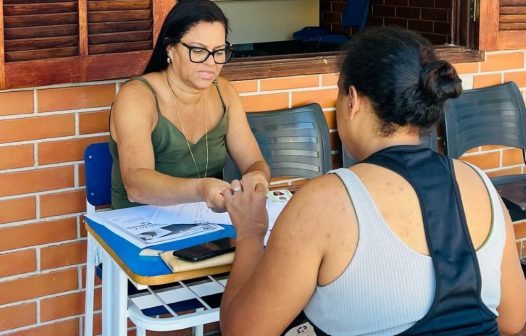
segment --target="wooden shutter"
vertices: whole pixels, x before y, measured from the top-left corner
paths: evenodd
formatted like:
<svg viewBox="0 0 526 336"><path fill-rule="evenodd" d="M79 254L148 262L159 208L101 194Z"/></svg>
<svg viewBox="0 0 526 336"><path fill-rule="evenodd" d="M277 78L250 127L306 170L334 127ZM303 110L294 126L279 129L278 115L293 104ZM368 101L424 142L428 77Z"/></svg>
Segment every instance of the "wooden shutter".
<svg viewBox="0 0 526 336"><path fill-rule="evenodd" d="M32 0L4 0L4 22L5 62L11 62L74 56L79 54L78 42L79 38L78 19L78 1Z"/></svg>
<svg viewBox="0 0 526 336"><path fill-rule="evenodd" d="M517 49L526 48L526 0L487 0L481 2L480 13L479 49L483 50L494 50Z"/></svg>
<svg viewBox="0 0 526 336"><path fill-rule="evenodd" d="M152 49L152 31L153 27L152 4L150 0L124 1L90 0L87 2L88 8L88 54L101 54L118 52L122 52Z"/></svg>
<svg viewBox="0 0 526 336"><path fill-rule="evenodd" d="M75 1L59 0L0 0L0 89L43 85L61 83L78 82L130 77L141 73L149 58L156 37L166 15L176 2L175 0L79 0Z"/></svg>

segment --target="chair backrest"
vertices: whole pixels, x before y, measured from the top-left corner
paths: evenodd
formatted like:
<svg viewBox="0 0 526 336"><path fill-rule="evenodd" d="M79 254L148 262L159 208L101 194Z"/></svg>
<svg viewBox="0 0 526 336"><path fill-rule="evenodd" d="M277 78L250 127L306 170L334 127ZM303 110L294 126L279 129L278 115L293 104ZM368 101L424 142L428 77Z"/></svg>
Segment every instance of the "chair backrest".
<svg viewBox="0 0 526 336"><path fill-rule="evenodd" d="M321 175L332 169L331 152L328 128L324 114L319 104L314 103L287 109L259 112L247 113L248 121L258 143L263 155L270 167L272 177L288 176L310 178ZM228 156L223 173L224 180L230 181L241 176L234 162Z"/></svg>
<svg viewBox="0 0 526 336"><path fill-rule="evenodd" d="M359 31L363 30L367 22L370 4L370 0L348 0L343 14L342 21L342 27L347 28L354 26L359 27Z"/></svg>
<svg viewBox="0 0 526 336"><path fill-rule="evenodd" d="M438 140L436 127L432 127L429 134L421 138L422 144L425 145L435 151L439 150L438 149L438 147L437 140ZM344 167L348 167L353 165L357 162L355 158L349 153L343 144L342 145L342 166Z"/></svg>
<svg viewBox="0 0 526 336"><path fill-rule="evenodd" d="M449 100L446 104L445 120L446 146L447 155L453 158L458 158L466 151L475 147L486 145L501 145L526 149L526 110L523 98L517 86L513 81L507 83L478 89L466 90L457 98Z"/></svg>
<svg viewBox="0 0 526 336"><path fill-rule="evenodd" d="M93 212L95 206L110 204L111 202L111 180L112 158L110 152L108 143L95 143L88 146L84 152L85 172L86 194L88 213Z"/></svg>

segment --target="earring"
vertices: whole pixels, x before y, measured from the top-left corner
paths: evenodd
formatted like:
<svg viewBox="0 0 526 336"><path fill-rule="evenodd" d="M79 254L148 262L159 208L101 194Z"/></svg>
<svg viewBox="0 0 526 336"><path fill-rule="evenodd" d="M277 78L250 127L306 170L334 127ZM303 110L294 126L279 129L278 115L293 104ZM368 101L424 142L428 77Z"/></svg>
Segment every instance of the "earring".
<svg viewBox="0 0 526 336"><path fill-rule="evenodd" d="M170 64L172 60L171 60L170 56L167 56L167 60L166 58L167 64Z"/></svg>

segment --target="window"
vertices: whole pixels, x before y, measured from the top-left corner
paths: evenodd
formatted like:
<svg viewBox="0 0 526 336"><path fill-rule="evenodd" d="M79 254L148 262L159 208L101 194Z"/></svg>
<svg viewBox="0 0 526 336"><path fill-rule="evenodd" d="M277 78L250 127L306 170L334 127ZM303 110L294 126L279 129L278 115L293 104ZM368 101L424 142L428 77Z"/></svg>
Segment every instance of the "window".
<svg viewBox="0 0 526 336"><path fill-rule="evenodd" d="M152 47L164 17L177 0L2 0L0 8L0 89L35 86L62 83L124 78L140 74L149 59ZM436 40L439 56L455 63L481 60L481 54L475 50L517 49L526 48L526 0L413 0L409 1L391 0L371 0L371 11L370 24L399 24L422 32L426 25L430 30L426 37ZM333 72L337 71L340 52L317 52L309 53L240 58L235 59L225 66L222 75L233 80ZM339 24L345 1L319 0L320 22L336 31L342 30ZM419 15L411 6L420 8ZM423 19L419 21L424 14L432 19ZM441 45L445 41L456 45Z"/></svg>
<svg viewBox="0 0 526 336"><path fill-rule="evenodd" d="M0 25L0 88L9 88L44 85L48 84L97 80L126 77L141 72L149 58L154 40L166 12L174 4L176 0L165 0L161 1L143 0L128 1L88 0L69 1L63 0L4 0L1 8Z"/></svg>

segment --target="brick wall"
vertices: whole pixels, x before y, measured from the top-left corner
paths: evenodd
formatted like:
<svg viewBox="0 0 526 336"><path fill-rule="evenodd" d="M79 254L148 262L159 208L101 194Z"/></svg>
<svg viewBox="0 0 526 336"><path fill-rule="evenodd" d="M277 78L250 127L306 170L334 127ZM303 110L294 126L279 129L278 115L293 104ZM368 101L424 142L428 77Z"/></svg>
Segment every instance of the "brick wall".
<svg viewBox="0 0 526 336"><path fill-rule="evenodd" d="M85 232L81 216L85 210L82 152L87 144L107 140L107 124L109 107L118 89L119 82L109 81L5 91L0 93L0 335L26 336L31 335L80 335L82 324L85 253ZM340 165L339 154L340 143L336 132L335 107L337 74L303 76L243 81L234 83L248 111L284 108L314 102L322 104L330 128L335 168ZM526 97L526 50L513 51L488 53L486 62L455 65L461 74L465 88L479 87L515 80ZM513 172L525 172L520 151L489 146L472 150L463 158L480 166L491 175ZM516 223L517 246L526 256L526 221ZM100 309L100 289L98 292L95 309ZM100 315L96 319L100 331Z"/></svg>
<svg viewBox="0 0 526 336"><path fill-rule="evenodd" d="M379 25L383 26L396 25L419 32L435 44L450 43L451 18L452 8L451 0L371 0L371 5L367 26L375 26ZM341 22L346 0L320 0L321 21L321 25L336 32L343 32ZM354 31L345 31L352 34Z"/></svg>

